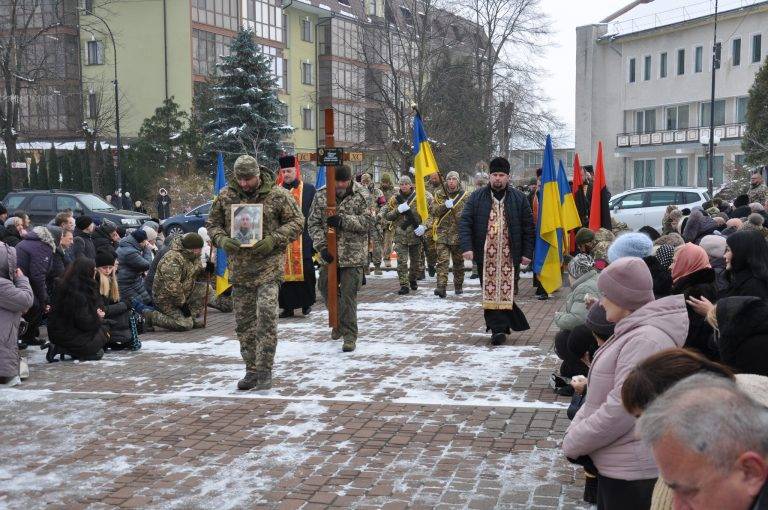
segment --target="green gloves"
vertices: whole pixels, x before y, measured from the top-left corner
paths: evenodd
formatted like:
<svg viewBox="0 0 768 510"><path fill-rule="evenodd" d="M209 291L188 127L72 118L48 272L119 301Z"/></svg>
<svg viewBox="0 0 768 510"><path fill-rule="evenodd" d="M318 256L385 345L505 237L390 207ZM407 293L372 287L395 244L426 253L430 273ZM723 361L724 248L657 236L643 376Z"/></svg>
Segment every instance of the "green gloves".
<svg viewBox="0 0 768 510"><path fill-rule="evenodd" d="M241 242L235 239L228 237L222 237L217 244L226 252L229 254L235 251L241 247Z"/></svg>
<svg viewBox="0 0 768 510"><path fill-rule="evenodd" d="M268 254L273 251L274 247L274 240L272 236L265 236L262 240L257 242L252 248L253 251L258 254L264 256Z"/></svg>

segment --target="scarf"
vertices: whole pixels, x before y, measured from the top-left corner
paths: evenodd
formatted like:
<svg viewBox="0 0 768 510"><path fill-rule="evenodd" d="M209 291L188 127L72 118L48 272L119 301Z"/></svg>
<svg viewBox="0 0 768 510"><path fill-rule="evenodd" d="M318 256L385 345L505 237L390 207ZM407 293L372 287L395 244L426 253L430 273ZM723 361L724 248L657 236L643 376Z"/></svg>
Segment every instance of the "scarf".
<svg viewBox="0 0 768 510"><path fill-rule="evenodd" d="M693 273L700 270L711 267L708 256L705 250L699 246L689 242L676 250L672 264L670 268L673 281L675 283L680 279Z"/></svg>
<svg viewBox="0 0 768 510"><path fill-rule="evenodd" d="M299 235L297 239L288 244L286 251L284 274L284 278L286 282L304 282L303 255L303 235ZM291 194L296 202L300 210L302 210L303 182L299 179L297 174L297 178L293 183L289 184L282 183L283 187L287 189Z"/></svg>
<svg viewBox="0 0 768 510"><path fill-rule="evenodd" d="M509 240L509 233L506 221L504 203L504 196L499 200L495 196L491 196L492 202L484 248L483 267L483 308L495 310L513 310L514 290L514 267L512 261Z"/></svg>

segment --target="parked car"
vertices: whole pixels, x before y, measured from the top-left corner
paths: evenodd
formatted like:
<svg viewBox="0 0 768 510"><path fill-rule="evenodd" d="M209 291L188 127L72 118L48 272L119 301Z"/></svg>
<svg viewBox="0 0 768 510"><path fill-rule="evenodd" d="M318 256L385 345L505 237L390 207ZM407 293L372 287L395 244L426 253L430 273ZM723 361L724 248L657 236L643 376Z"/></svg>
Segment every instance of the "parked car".
<svg viewBox="0 0 768 510"><path fill-rule="evenodd" d="M210 201L195 208L188 212L169 217L161 222L162 229L166 236L177 234L182 234L190 232L195 232L205 224L212 203Z"/></svg>
<svg viewBox="0 0 768 510"><path fill-rule="evenodd" d="M44 225L51 221L57 213L66 209L72 210L75 217L86 215L91 217L95 222L100 224L105 219L114 223L123 230L141 227L144 222L150 219L149 215L126 210L119 210L95 194L76 191L53 189L55 190L18 190L12 191L5 196L3 203L9 211L20 209L26 211L34 225Z"/></svg>
<svg viewBox="0 0 768 510"><path fill-rule="evenodd" d="M613 196L609 202L612 216L628 225L630 229L635 230L647 225L660 230L662 226L662 220L668 205L677 205L678 209L690 208L701 205L710 199L706 188L681 187L655 187L628 190Z"/></svg>

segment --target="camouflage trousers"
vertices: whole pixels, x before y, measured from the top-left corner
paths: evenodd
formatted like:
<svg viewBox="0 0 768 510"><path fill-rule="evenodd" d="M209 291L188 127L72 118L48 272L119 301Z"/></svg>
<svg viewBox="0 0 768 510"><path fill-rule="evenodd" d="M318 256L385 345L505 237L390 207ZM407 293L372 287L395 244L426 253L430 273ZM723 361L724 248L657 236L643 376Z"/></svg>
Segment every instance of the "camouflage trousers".
<svg viewBox="0 0 768 510"><path fill-rule="evenodd" d="M211 288L209 292L209 297L208 306L218 310L225 313L231 313L233 310L233 303L232 296L231 292L227 293L223 293L219 296L216 296L215 291L215 286L211 285Z"/></svg>
<svg viewBox="0 0 768 510"><path fill-rule="evenodd" d="M436 268L437 272L437 287L446 288L448 281L449 262L452 260L453 264L453 271L454 289L460 289L463 287L464 275L464 265L462 253L459 245L449 245L437 242L436 244L437 258Z"/></svg>
<svg viewBox="0 0 768 510"><path fill-rule="evenodd" d="M240 352L246 366L246 371L272 371L273 364L277 343L277 328L279 283L275 282L252 287L235 286L233 294L233 299L237 336L240 343Z"/></svg>
<svg viewBox="0 0 768 510"><path fill-rule="evenodd" d="M410 281L416 281L420 270L420 261L423 257L421 250L421 244L408 245L404 244L396 243L395 250L397 253L397 270L399 282L401 286L408 286Z"/></svg>
<svg viewBox="0 0 768 510"><path fill-rule="evenodd" d="M437 259L435 242L428 233L425 236L425 241L419 244L420 249L419 264L419 272L422 273L425 271L425 255L426 257L426 265L430 267L436 267L436 257Z"/></svg>
<svg viewBox="0 0 768 510"><path fill-rule="evenodd" d="M339 323L338 332L345 341L356 341L358 336L357 315L357 294L362 284L363 267L344 267L338 269L338 311ZM327 303L328 291L328 281L327 266L323 265L320 269L320 277L318 282L318 286L325 302Z"/></svg>
<svg viewBox="0 0 768 510"><path fill-rule="evenodd" d="M384 235L378 227L369 231L369 239L371 247L372 260L374 268L380 268L383 255Z"/></svg>
<svg viewBox="0 0 768 510"><path fill-rule="evenodd" d="M171 304L156 299L154 303L155 311L150 313L150 322L152 326L156 326L173 331L187 331L192 330L195 324L195 318L203 312L206 289L206 282L196 282L190 295L187 299L183 307L177 307Z"/></svg>
<svg viewBox="0 0 768 510"><path fill-rule="evenodd" d="M390 265L390 256L393 249L393 242L394 232L388 228L384 228L383 234L382 257L386 266L389 267Z"/></svg>

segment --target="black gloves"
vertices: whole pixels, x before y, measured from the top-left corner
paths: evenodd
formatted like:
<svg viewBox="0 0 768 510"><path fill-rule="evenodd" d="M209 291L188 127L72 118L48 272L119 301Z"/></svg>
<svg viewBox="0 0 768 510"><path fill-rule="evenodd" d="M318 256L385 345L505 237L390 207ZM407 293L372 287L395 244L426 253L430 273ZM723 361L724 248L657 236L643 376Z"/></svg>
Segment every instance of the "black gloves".
<svg viewBox="0 0 768 510"><path fill-rule="evenodd" d="M335 229L341 229L342 225L342 220L340 216L336 215L327 218L327 225L334 228Z"/></svg>
<svg viewBox="0 0 768 510"><path fill-rule="evenodd" d="M324 248L320 253L321 258L327 263L329 264L333 262L334 261L334 257L328 252L327 248Z"/></svg>

